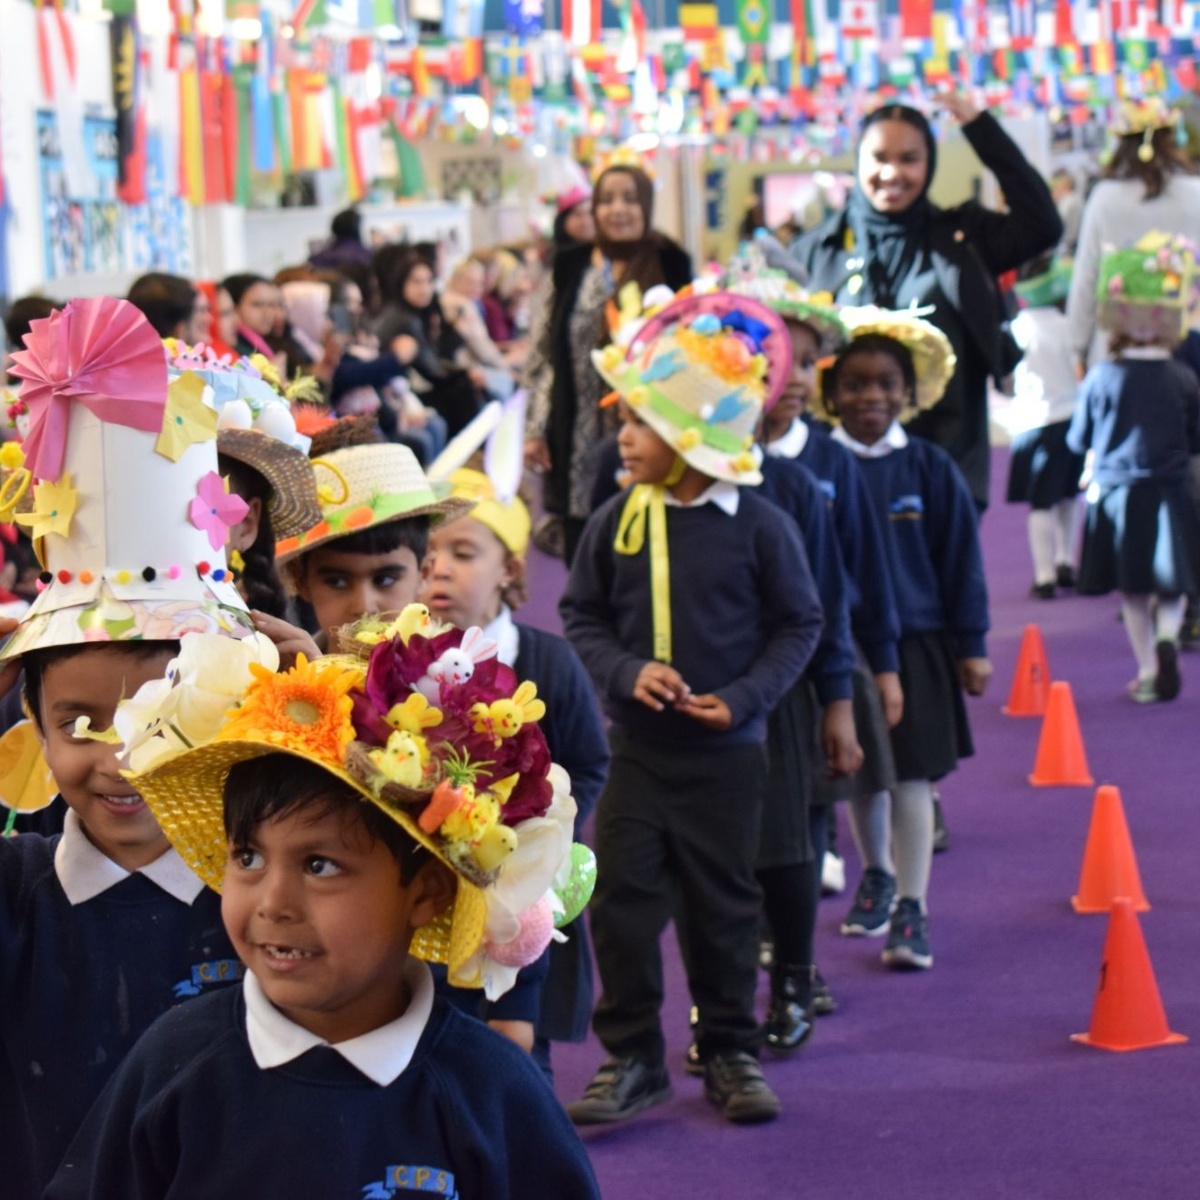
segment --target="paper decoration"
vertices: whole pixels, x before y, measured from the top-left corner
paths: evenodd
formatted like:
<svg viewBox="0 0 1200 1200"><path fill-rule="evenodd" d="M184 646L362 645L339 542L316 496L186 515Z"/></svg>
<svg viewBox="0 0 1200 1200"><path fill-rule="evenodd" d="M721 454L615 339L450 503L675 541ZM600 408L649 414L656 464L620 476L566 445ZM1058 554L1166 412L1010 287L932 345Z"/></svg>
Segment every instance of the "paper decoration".
<svg viewBox="0 0 1200 1200"><path fill-rule="evenodd" d="M30 538L36 542L52 532L65 538L69 536L71 522L77 506L77 493L72 485L70 473L65 471L58 482L44 481L34 484L34 510L28 513L17 513L15 522L30 529Z"/></svg>
<svg viewBox="0 0 1200 1200"><path fill-rule="evenodd" d="M197 492L189 507L189 519L194 526L206 533L213 549L218 550L228 542L231 528L241 522L249 510L247 503L239 496L228 491L228 481L215 472L208 472L199 482Z"/></svg>
<svg viewBox="0 0 1200 1200"><path fill-rule="evenodd" d="M162 427L155 445L155 451L174 462L194 443L213 440L217 435L219 413L204 401L205 384L203 380L193 372L185 372L171 383L163 416Z"/></svg>

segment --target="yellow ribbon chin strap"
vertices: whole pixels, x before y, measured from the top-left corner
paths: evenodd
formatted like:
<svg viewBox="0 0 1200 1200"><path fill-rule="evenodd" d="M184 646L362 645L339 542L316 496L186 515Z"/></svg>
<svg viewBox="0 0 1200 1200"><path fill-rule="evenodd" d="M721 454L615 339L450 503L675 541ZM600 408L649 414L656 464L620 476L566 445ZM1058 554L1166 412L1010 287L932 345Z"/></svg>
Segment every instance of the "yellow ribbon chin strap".
<svg viewBox="0 0 1200 1200"><path fill-rule="evenodd" d="M665 497L666 489L679 482L686 468L685 461L677 457L669 475L660 483L635 485L622 511L614 541L614 548L619 554L632 555L640 553L645 544L648 525L653 633L653 655L656 661L670 663L672 659L670 576Z"/></svg>

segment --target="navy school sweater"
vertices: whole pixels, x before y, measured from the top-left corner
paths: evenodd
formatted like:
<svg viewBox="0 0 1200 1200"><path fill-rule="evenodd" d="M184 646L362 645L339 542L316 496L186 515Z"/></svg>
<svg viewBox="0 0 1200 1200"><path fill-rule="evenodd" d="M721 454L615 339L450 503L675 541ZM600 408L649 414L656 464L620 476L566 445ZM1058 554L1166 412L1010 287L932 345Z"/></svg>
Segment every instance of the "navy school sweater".
<svg viewBox="0 0 1200 1200"><path fill-rule="evenodd" d="M532 1061L511 1043L437 999L409 1066L386 1088L373 1083L329 1047L315 1047L286 1065L266 1070L257 1067L245 1034L245 1003L240 985L203 998L161 1018L126 1059L75 1139L46 1195L46 1200L267 1200L308 1197L331 1200L439 1195L465 1200L591 1200L600 1194L578 1135Z"/></svg>
<svg viewBox="0 0 1200 1200"><path fill-rule="evenodd" d="M659 714L632 698L640 669L654 657L648 539L637 555L617 554L613 542L627 492L612 498L595 513L586 526L560 606L566 634L595 682L608 715L629 737L682 747L707 748L765 742L767 715L808 664L820 634L822 612L809 564L794 523L767 499L743 487L737 513L732 517L713 504L666 508L670 563L673 664L695 694L717 693L733 711L733 728L718 733L669 708Z"/></svg>
<svg viewBox="0 0 1200 1200"><path fill-rule="evenodd" d="M897 602L902 635L946 631L955 637L958 657L984 657L989 623L987 592L973 500L956 465L944 450L920 438L910 436L909 445L879 458L856 458L883 532L888 569Z"/></svg>
<svg viewBox="0 0 1200 1200"><path fill-rule="evenodd" d="M52 860L59 839L27 834L0 841L0 1127L8 1132L0 1194L18 1200L38 1198L95 1098L144 1031L174 1004L236 980L242 971L221 923L219 897L206 888L189 907L137 873L88 901L72 907L58 880Z"/></svg>

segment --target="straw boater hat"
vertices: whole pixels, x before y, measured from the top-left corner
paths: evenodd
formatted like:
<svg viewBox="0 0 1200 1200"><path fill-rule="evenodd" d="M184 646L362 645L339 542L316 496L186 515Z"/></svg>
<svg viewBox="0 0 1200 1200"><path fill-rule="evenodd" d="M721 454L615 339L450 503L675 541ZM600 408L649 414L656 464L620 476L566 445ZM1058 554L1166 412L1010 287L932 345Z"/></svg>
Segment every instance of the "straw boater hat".
<svg viewBox="0 0 1200 1200"><path fill-rule="evenodd" d="M1197 302L1197 250L1186 238L1152 230L1128 248L1108 250L1101 259L1097 285L1097 320L1104 329L1128 335L1137 341L1179 342L1185 337Z"/></svg>
<svg viewBox="0 0 1200 1200"><path fill-rule="evenodd" d="M276 541L276 561L281 566L330 541L383 523L423 516L450 521L470 511L471 501L442 494L428 481L411 449L395 443L357 445L334 451L309 464L318 474L321 520L299 535Z"/></svg>
<svg viewBox="0 0 1200 1200"><path fill-rule="evenodd" d="M155 680L118 709L115 726L136 769L127 773L182 858L212 889L221 890L227 856L222 795L232 766L269 753L286 753L319 766L388 816L457 875L457 895L450 911L417 932L410 951L419 958L447 964L452 984L483 988L492 999L513 985L519 968L537 960L558 926L577 916L589 897L595 869L590 853L571 844L576 807L565 771L554 765L538 722L546 709L531 683L520 684L478 628L466 632L433 623L425 607L412 604L389 625L370 620L341 632L343 654L309 663L302 658L286 673L235 663L227 653L228 706L179 730L178 714L202 709L179 694L191 676L187 663L176 661L169 689ZM209 638L185 641L184 653L199 659Z"/></svg>

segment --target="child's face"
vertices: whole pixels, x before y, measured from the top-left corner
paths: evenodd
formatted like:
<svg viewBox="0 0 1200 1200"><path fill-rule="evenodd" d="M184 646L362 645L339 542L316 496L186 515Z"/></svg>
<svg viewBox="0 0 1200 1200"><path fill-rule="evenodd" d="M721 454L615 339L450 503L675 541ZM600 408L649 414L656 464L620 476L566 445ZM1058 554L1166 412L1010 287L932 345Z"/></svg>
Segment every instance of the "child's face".
<svg viewBox="0 0 1200 1200"><path fill-rule="evenodd" d="M817 336L810 326L788 319L787 324L793 355L793 365L791 375L784 392L767 418L769 427L784 432L794 419L807 410L815 393L819 344Z"/></svg>
<svg viewBox="0 0 1200 1200"><path fill-rule="evenodd" d="M484 627L498 615L502 599L502 590L511 581L513 573L509 554L492 530L469 515L431 530L429 549L425 562L421 598L435 617L464 629L474 625Z"/></svg>
<svg viewBox="0 0 1200 1200"><path fill-rule="evenodd" d="M66 802L77 813L92 843L118 865L131 872L153 861L168 849L168 842L147 805L132 786L121 777L113 745L73 736L76 718L87 716L94 732L110 729L119 700L132 696L143 683L162 677L174 652L170 647L151 657L134 657L118 647L95 646L46 667L42 677L40 702L41 726L46 762Z"/></svg>
<svg viewBox="0 0 1200 1200"><path fill-rule="evenodd" d="M332 1043L349 1040L393 1021L405 1011L409 1000L402 976L413 931L433 919L449 902L454 888L448 873L434 864L425 865L407 887L401 882L398 864L387 847L346 806L322 814L320 802L259 823L249 845L230 845L222 896L222 918L239 957L255 975L268 999L291 1020Z"/></svg>
<svg viewBox="0 0 1200 1200"><path fill-rule="evenodd" d="M676 451L638 416L636 410L622 400L619 406L619 413L622 424L618 436L618 446L623 466L633 484L661 483L667 478L675 464Z"/></svg>
<svg viewBox="0 0 1200 1200"><path fill-rule="evenodd" d="M865 350L848 354L838 370L835 390L830 398L849 436L868 446L879 441L912 398L905 381L902 365L890 353L878 350Z"/></svg>
<svg viewBox="0 0 1200 1200"><path fill-rule="evenodd" d="M317 547L306 555L296 590L312 605L321 629L332 630L368 615L401 610L415 600L420 580L420 566L412 549L405 546L384 554L372 555L337 551L334 544L326 547Z"/></svg>

